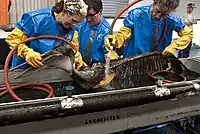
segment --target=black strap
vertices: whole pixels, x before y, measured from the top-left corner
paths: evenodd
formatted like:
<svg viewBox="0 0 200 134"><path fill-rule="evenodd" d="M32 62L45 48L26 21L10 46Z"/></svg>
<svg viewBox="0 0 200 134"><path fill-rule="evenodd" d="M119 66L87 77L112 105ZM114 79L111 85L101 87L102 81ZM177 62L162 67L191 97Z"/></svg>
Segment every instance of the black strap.
<svg viewBox="0 0 200 134"><path fill-rule="evenodd" d="M92 31L91 35L86 46L86 50L84 56L83 55L83 60L86 64L87 63L91 61L90 58L90 51L92 46L92 42L95 36L97 31L95 30L93 31Z"/></svg>
<svg viewBox="0 0 200 134"><path fill-rule="evenodd" d="M157 44L157 39L159 28L157 25L154 29L153 37L151 45L151 51L155 51L154 50Z"/></svg>
<svg viewBox="0 0 200 134"><path fill-rule="evenodd" d="M167 32L168 24L167 18L166 17L165 22L164 31L163 29L162 34L159 40L157 45L155 45L154 49L153 46L151 50L153 51L157 51L157 50L163 41L166 33Z"/></svg>

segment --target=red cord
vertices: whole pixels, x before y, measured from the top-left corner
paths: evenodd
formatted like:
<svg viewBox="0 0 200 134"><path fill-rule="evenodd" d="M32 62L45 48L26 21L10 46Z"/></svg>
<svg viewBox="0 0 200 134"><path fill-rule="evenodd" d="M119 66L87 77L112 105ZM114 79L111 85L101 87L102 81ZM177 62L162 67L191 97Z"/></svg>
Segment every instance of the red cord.
<svg viewBox="0 0 200 134"><path fill-rule="evenodd" d="M74 51L78 51L77 50L73 44L66 40L60 37L49 35L45 35L43 36L31 37L23 41L16 45L15 46L9 53L6 59L4 67L4 79L6 87L2 88L0 88L0 97L8 93L17 101L23 101L22 99L17 96L13 90L20 88L24 88L41 90L46 92L50 94L46 97L49 98L54 97L53 89L50 85L46 84L38 83L30 83L22 84L15 86L11 86L9 80L8 76L9 68L8 66L12 56L15 51L20 44L23 44L33 40L40 39L53 39L60 40L70 45ZM11 70L13 70L12 68Z"/></svg>
<svg viewBox="0 0 200 134"><path fill-rule="evenodd" d="M169 83L173 83L173 81L167 80L163 80L163 82L164 84Z"/></svg>
<svg viewBox="0 0 200 134"><path fill-rule="evenodd" d="M135 0L133 1L120 11L117 15L112 22L110 29L109 34L112 35L113 29L116 22L119 17L127 10L132 6L141 1L143 0Z"/></svg>
<svg viewBox="0 0 200 134"><path fill-rule="evenodd" d="M9 82L8 75L8 66L12 56L14 52L20 44L21 44L37 39L45 38L48 39L55 39L60 40L64 42L65 42L71 46L74 51L78 51L77 50L73 44L66 40L60 37L49 35L45 35L43 36L31 37L23 41L18 44L11 50L6 59L5 65L4 68L4 79L6 87L4 88L0 88L0 97L4 95L9 92L12 97L17 101L24 101L16 95L13 90L24 87L28 88L41 90L49 93L48 97L53 97L53 88L47 84L31 83L23 84L15 86L11 86ZM112 34L113 28L118 18L128 9L135 4L143 0L136 0L132 2L131 2L128 6L123 9L119 13L115 18L112 23L111 26L109 34ZM10 71L15 69L18 67L11 69L10 70ZM21 66L20 64L19 66Z"/></svg>

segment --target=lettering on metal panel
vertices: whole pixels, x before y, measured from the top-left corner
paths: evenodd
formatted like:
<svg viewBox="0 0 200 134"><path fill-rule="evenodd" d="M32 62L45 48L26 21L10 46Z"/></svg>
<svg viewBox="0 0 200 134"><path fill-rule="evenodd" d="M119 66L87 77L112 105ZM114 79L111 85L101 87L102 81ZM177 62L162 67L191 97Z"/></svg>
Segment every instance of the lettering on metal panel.
<svg viewBox="0 0 200 134"><path fill-rule="evenodd" d="M86 124L93 124L100 123L108 121L112 121L120 119L120 117L118 116L108 116L104 117L96 118L86 120L85 123Z"/></svg>

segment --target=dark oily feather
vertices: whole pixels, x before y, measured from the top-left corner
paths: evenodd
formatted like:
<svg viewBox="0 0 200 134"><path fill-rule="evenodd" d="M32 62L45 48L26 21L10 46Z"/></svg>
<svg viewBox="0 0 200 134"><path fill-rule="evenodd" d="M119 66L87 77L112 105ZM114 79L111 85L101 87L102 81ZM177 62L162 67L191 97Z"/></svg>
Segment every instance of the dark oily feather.
<svg viewBox="0 0 200 134"><path fill-rule="evenodd" d="M170 70L175 72L177 69L183 70L183 65L174 55L168 56L163 56L161 53L157 52L151 52L153 53L149 53L131 57L125 58L118 61L112 62L110 68L115 71L116 75L116 76L110 84L110 88L111 87L115 89L121 89L125 88L136 87L152 85L152 84L149 78L148 73L152 73L157 71ZM179 72L181 74L182 72L183 71Z"/></svg>
<svg viewBox="0 0 200 134"><path fill-rule="evenodd" d="M156 72L157 71L170 70L180 74L182 73L183 69L187 70L187 68L174 56L173 55L169 56L164 56L159 52L153 52L151 53L143 54L136 56L126 58L112 61L111 60L109 69L110 71L115 73L115 77L114 78L108 86L104 87L101 87L107 89L109 86L109 89L121 89L133 87L146 86L152 84L149 80L150 80L147 74L148 73ZM58 46L44 55L43 60L44 58L43 63L48 67L55 67L60 68L68 72L72 77L75 82L81 87L88 90L93 88L99 84L105 77L105 64L95 64L90 68L86 69L82 71L77 71L74 67L74 53L70 47L68 46ZM34 69L32 70L36 70L38 69Z"/></svg>
<svg viewBox="0 0 200 134"><path fill-rule="evenodd" d="M92 67L90 68L88 68L82 71L78 71L75 69L73 69L74 72L72 76L73 80L82 88L87 89L91 89L100 83L105 77L105 69L104 65L106 64L98 63L94 63Z"/></svg>
<svg viewBox="0 0 200 134"><path fill-rule="evenodd" d="M186 69L186 68L174 55L168 56L164 56L159 52L153 52L151 53L143 54L136 56L126 58L113 61L110 62L110 70L114 71L116 75L115 77L107 87L101 87L107 89L107 88L112 89L121 89L135 87L152 85L152 84L147 74L150 73L158 71L169 70L181 74L183 70L183 68ZM100 81L104 79L105 75L105 69L104 64L99 64L99 65L84 71L80 71L80 73L84 73L88 75L84 78L78 79L74 79L81 87L87 89L91 89L97 85Z"/></svg>

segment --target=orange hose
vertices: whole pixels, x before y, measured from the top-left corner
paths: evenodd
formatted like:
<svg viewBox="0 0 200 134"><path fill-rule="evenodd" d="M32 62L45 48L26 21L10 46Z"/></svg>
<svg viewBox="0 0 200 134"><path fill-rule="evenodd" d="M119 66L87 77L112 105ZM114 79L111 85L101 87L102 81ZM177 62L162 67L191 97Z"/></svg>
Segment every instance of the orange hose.
<svg viewBox="0 0 200 134"><path fill-rule="evenodd" d="M109 34L112 35L112 32L115 24L118 18L127 10L132 6L141 1L143 0L135 0L133 1L120 11L114 19L111 25L110 29Z"/></svg>
<svg viewBox="0 0 200 134"><path fill-rule="evenodd" d="M17 96L13 90L15 89L24 87L34 89L41 90L46 92L50 94L47 97L47 98L54 97L53 90L53 88L49 85L48 84L32 83L21 84L16 86L11 86L8 77L8 66L10 61L13 54L16 50L19 45L25 43L26 43L33 40L40 39L53 39L60 40L68 44L76 51L78 51L77 50L73 44L66 40L60 37L49 35L45 35L43 36L31 37L21 42L16 45L15 46L9 53L6 59L4 67L4 79L6 87L2 88L0 88L0 97L8 93L17 101L23 101L22 99ZM12 68L11 70L13 70Z"/></svg>

